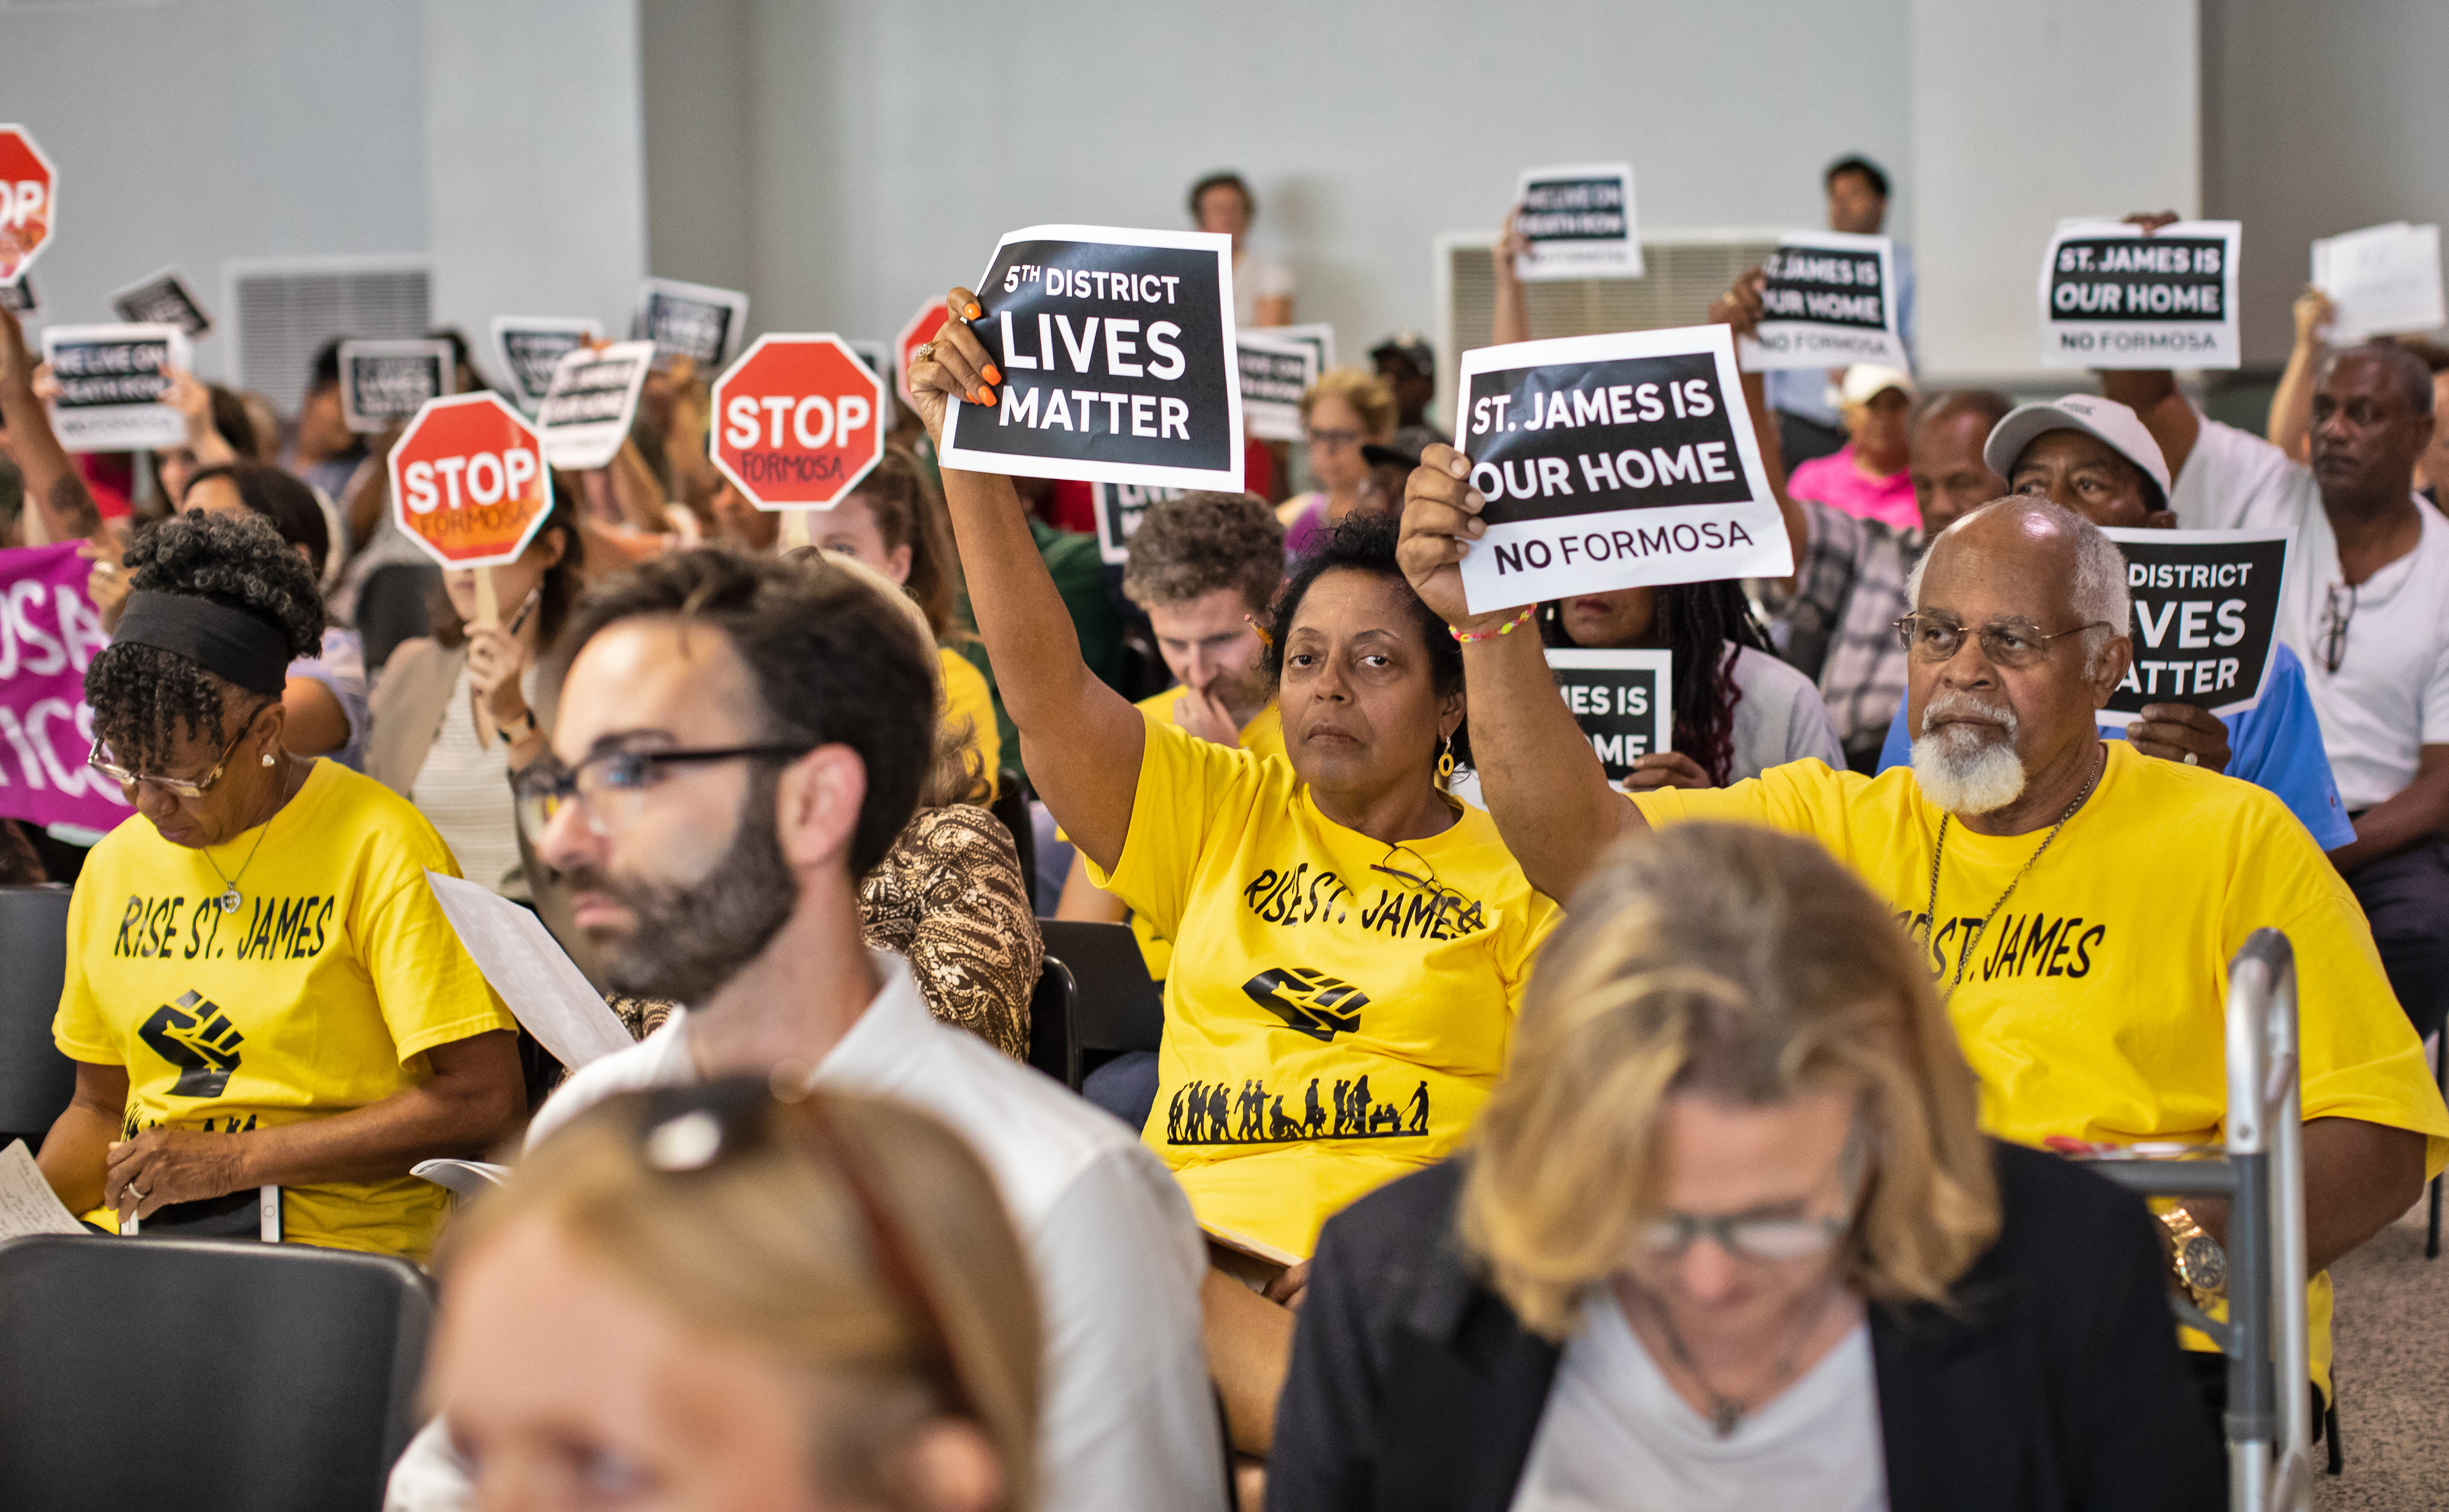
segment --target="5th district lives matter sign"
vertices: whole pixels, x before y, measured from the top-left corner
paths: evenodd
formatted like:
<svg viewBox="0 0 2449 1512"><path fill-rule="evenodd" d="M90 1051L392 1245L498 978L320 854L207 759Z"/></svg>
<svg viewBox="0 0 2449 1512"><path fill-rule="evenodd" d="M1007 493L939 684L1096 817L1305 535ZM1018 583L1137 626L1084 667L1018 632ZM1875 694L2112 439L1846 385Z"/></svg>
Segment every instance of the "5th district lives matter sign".
<svg viewBox="0 0 2449 1512"><path fill-rule="evenodd" d="M2253 709L2262 695L2277 642L2276 627L2289 556L2289 536L2279 531L2106 529L2129 561L2134 664L2099 716L2100 724L2122 729L2148 703L2186 701L2223 717Z"/></svg>
<svg viewBox="0 0 2449 1512"><path fill-rule="evenodd" d="M1111 565L1127 562L1128 542L1151 504L1178 497L1186 490L1124 484L1100 483L1093 486L1093 506L1101 560Z"/></svg>
<svg viewBox="0 0 2449 1512"><path fill-rule="evenodd" d="M1640 756L1671 750L1672 714L1672 652L1665 650L1604 650L1551 649L1545 654L1559 690L1612 783L1622 783Z"/></svg>
<svg viewBox="0 0 2449 1512"><path fill-rule="evenodd" d="M1463 354L1455 436L1474 464L1469 482L1485 496L1487 532L1471 545L1460 566L1469 608L1475 614L1581 592L1792 572L1792 553L1744 404L1728 328L1717 325L1546 340L1480 349Z"/></svg>
<svg viewBox="0 0 2449 1512"><path fill-rule="evenodd" d="M994 411L955 403L947 410L942 450L944 465L1007 474L1239 492L1243 488L1243 418L1232 304L1229 237L1211 234L1045 224L1004 236L977 287L984 318L972 325L1004 378Z"/></svg>
<svg viewBox="0 0 2449 1512"><path fill-rule="evenodd" d="M1737 351L1746 371L1830 367L1867 362L1905 370L1911 366L1898 329L1892 241L1886 237L1815 232L1788 234L1764 262L1763 316L1756 337L1740 340Z"/></svg>
<svg viewBox="0 0 2449 1512"><path fill-rule="evenodd" d="M63 447L72 451L168 448L185 444L185 422L179 412L161 401L170 385L163 367L185 368L191 365L186 336L177 327L156 323L48 327L42 336L43 355L61 390L50 412L54 431Z"/></svg>
<svg viewBox="0 0 2449 1512"><path fill-rule="evenodd" d="M2043 364L2048 367L2110 369L2234 368L2241 364L2236 308L2239 221L2178 221L2147 238L2137 226L2095 221L2067 222L2052 238L2039 279Z"/></svg>
<svg viewBox="0 0 2449 1512"><path fill-rule="evenodd" d="M1639 278L1645 271L1639 237L1631 168L1627 163L1533 168L1520 175L1515 227L1529 241L1529 250L1516 262L1517 277L1532 281L1589 278Z"/></svg>

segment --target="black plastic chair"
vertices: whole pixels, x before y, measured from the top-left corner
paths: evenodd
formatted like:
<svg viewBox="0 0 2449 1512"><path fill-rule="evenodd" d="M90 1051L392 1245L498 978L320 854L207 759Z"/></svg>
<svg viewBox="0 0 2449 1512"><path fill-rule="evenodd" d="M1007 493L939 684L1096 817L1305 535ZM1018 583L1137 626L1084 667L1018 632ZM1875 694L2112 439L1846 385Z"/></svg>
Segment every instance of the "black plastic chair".
<svg viewBox="0 0 2449 1512"><path fill-rule="evenodd" d="M999 773L996 795L989 809L1012 834L1025 885L1033 893L1036 886L1034 834L1030 807L1030 794L1023 774L1008 766Z"/></svg>
<svg viewBox="0 0 2449 1512"><path fill-rule="evenodd" d="M401 641L432 634L434 596L441 591L442 576L439 568L423 563L388 563L373 569L359 588L356 603L355 623L360 638L366 673L371 679Z"/></svg>
<svg viewBox="0 0 2449 1512"><path fill-rule="evenodd" d="M1040 976L1032 993L1029 1064L1078 1092L1084 1074L1074 1021L1078 995L1075 980L1066 964L1050 951L1044 958Z"/></svg>
<svg viewBox="0 0 2449 1512"><path fill-rule="evenodd" d="M242 1508L258 1512L379 1506L390 1468L415 1428L415 1394L433 1318L433 1288L416 1267L397 1258L294 1245L42 1235L0 1243L0 1506L64 1512L147 1507Z"/></svg>
<svg viewBox="0 0 2449 1512"><path fill-rule="evenodd" d="M1070 970L1078 989L1072 1025L1084 1075L1112 1056L1130 1051L1155 1051L1160 1047L1164 1020L1161 991L1147 971L1145 958L1128 924L1039 919L1039 927L1048 956L1059 957Z"/></svg>
<svg viewBox="0 0 2449 1512"><path fill-rule="evenodd" d="M69 1101L75 1086L75 1063L59 1053L50 1035L65 976L66 924L71 890L61 886L0 888L0 959L8 967L0 976L0 1147L20 1137L35 1149Z"/></svg>

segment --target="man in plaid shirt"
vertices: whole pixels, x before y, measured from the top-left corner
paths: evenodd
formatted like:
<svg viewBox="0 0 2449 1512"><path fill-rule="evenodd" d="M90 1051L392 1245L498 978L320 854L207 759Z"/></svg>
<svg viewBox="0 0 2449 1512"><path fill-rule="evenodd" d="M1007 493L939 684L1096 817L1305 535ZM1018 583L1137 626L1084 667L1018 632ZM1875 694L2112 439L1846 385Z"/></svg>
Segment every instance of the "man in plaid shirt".
<svg viewBox="0 0 2449 1512"><path fill-rule="evenodd" d="M1782 465L1765 457L1796 548L1797 571L1773 631L1785 660L1816 679L1851 767L1867 775L1876 770L1882 739L1906 690L1906 657L1892 622L1908 611L1905 582L1927 541L1970 509L2008 492L2007 485L1982 461L1982 441L2013 404L2002 395L1977 390L1930 394L1918 407L1911 423L1908 466L1923 525L1913 531L1855 516L1817 501L1787 497ZM1759 385L1747 374L1747 392Z"/></svg>

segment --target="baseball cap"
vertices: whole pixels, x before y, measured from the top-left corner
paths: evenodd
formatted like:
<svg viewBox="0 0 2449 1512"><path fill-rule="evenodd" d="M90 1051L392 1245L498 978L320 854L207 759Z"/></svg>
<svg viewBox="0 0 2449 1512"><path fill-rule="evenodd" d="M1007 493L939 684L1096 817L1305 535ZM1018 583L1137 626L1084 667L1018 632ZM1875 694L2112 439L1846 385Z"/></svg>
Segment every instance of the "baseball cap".
<svg viewBox="0 0 2449 1512"><path fill-rule="evenodd" d="M1902 370L1878 364L1853 364L1846 369L1839 392L1843 404L1866 404L1885 390L1892 388L1901 392L1909 402L1919 397L1919 390L1910 374Z"/></svg>
<svg viewBox="0 0 2449 1512"><path fill-rule="evenodd" d="M1397 332L1371 349L1369 354L1373 362L1389 354L1400 355L1420 374L1432 374L1435 369L1434 350L1422 333L1412 328Z"/></svg>
<svg viewBox="0 0 2449 1512"><path fill-rule="evenodd" d="M2011 478L2015 462L2034 439L2052 431L2073 429L2092 435L2133 463L2157 487L2164 502L2171 493L2171 484L2162 450L2131 409L2116 401L2086 394L2069 394L2052 401L2029 403L2012 410L1992 431L1983 448L1984 464L2002 478Z"/></svg>

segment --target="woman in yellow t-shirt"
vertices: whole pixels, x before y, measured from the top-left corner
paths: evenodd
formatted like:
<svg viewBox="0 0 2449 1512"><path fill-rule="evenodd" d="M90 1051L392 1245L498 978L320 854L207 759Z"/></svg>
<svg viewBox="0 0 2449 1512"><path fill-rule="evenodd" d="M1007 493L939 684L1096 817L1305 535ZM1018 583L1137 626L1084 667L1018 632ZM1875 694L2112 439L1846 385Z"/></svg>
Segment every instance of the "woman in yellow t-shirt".
<svg viewBox="0 0 2449 1512"><path fill-rule="evenodd" d="M1263 757L1154 722L1102 684L1082 660L1069 616L1029 543L1026 517L1008 479L945 469L945 486L978 619L1037 789L1104 885L1174 943L1158 1091L1143 1138L1169 1162L1209 1231L1297 1256L1306 1254L1323 1218L1379 1184L1437 1159L1456 1144L1500 1070L1532 955L1557 910L1530 888L1485 813L1465 809L1438 788L1440 766L1468 760L1459 645L1410 589L1395 561L1393 521L1368 516L1345 523L1295 568L1269 615L1264 669L1277 687L1285 755ZM932 433L955 392L984 401L1000 379L964 321L954 319L912 368L911 385ZM950 308L974 316L974 297L955 289Z"/></svg>
<svg viewBox="0 0 2449 1512"><path fill-rule="evenodd" d="M850 557L898 584L925 614L941 664L942 714L948 725L969 724L969 754L981 779L979 801L993 798L1000 768L1000 737L990 690L983 675L955 648L955 603L959 584L959 562L944 516L944 507L908 450L893 446L853 493L833 509L811 515L811 545Z"/></svg>
<svg viewBox="0 0 2449 1512"><path fill-rule="evenodd" d="M140 537L126 556L133 587L114 642L94 657L86 678L97 737L89 764L138 811L91 851L69 908L67 971L53 1038L78 1067L74 1100L48 1133L38 1161L55 1193L90 1221L163 1232L253 1236L263 1231L259 1188L279 1188L280 1234L291 1241L423 1257L444 1215L444 1191L408 1174L423 1158L479 1155L514 1132L525 1110L512 1019L490 990L442 913L424 873L457 874L448 848L405 798L331 761L303 759L283 749L283 672L320 639L322 607L307 565L261 518L188 514Z"/></svg>

